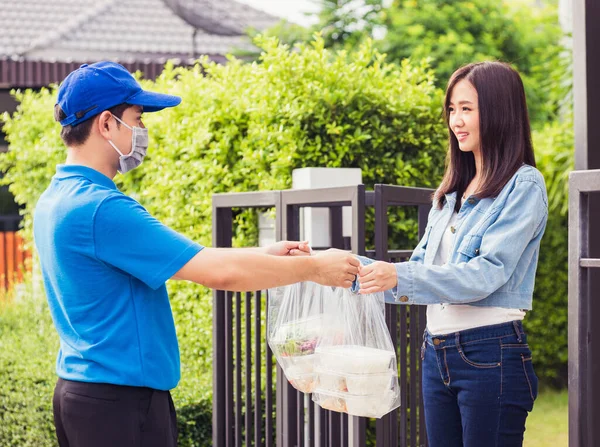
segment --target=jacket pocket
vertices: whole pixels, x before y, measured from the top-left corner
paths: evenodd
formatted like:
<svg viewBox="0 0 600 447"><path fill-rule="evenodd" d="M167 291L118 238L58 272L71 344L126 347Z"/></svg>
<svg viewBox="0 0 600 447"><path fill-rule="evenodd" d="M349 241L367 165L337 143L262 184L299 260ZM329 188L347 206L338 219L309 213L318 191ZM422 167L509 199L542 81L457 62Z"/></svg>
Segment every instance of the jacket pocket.
<svg viewBox="0 0 600 447"><path fill-rule="evenodd" d="M482 241L482 236L476 235L468 235L462 240L457 252L462 255L462 259L459 259L459 262L467 262L471 259L477 257L480 253L480 249Z"/></svg>

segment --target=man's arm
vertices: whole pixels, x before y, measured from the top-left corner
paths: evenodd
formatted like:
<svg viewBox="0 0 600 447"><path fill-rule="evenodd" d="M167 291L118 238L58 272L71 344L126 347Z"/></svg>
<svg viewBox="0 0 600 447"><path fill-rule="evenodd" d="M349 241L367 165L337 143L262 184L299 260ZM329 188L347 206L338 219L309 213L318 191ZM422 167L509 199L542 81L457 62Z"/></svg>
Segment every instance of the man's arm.
<svg viewBox="0 0 600 447"><path fill-rule="evenodd" d="M309 255L311 254L308 242L290 241L282 241L263 247L254 247L232 248L223 248L231 252L242 253L249 253L247 252L259 253L277 256L297 255Z"/></svg>
<svg viewBox="0 0 600 447"><path fill-rule="evenodd" d="M334 251L322 253L316 256L306 256L292 257L284 256L278 257L254 252L250 250L233 250L214 248L205 248L197 254L175 274L172 278L192 281L214 289L236 291L261 290L290 284L303 281L312 281L320 284L341 287L350 287L359 271L360 262L353 255L343 252Z"/></svg>

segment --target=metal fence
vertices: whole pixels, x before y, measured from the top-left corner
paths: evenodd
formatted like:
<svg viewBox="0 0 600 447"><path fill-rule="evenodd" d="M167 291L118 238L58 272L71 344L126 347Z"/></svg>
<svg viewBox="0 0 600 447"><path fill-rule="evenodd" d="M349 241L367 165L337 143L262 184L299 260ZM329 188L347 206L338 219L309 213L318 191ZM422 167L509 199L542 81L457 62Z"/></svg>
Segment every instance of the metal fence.
<svg viewBox="0 0 600 447"><path fill-rule="evenodd" d="M600 270L600 253L595 253L590 250L592 233L598 234L598 229L589 228L590 214L599 211L591 209L591 195L600 195L600 170L572 171L569 180L569 296L568 318L569 356L568 362L569 414L569 445L575 447L600 446L600 426L597 422L600 415L600 405L598 399L600 388L596 383L600 372L600 351L597 337L593 337L593 330L598 324L593 317L600 314L600 304L598 300L599 289L594 289Z"/></svg>
<svg viewBox="0 0 600 447"><path fill-rule="evenodd" d="M400 408L377 420L354 417L320 409L308 397L289 385L266 343L265 331L267 295L263 292L234 293L215 291L213 297L213 446L365 446L367 439L375 439L378 446L426 446L421 387L419 347L425 325L425 310L423 306L386 305L386 319L397 351L401 401ZM298 240L300 235L300 209L304 207L329 208L331 244L335 248L351 248L352 252L382 260L395 261L407 259L412 250L388 250L388 208L403 206L418 207L419 237L423 234L431 202L429 189L376 185L373 191L365 191L364 184L350 187L246 193L218 194L213 196L213 245L217 247L231 247L233 232L233 209L274 208L276 239ZM365 246L365 216L368 207L374 207L374 249L368 251ZM349 242L342 237L342 206L350 206L352 210L352 233Z"/></svg>

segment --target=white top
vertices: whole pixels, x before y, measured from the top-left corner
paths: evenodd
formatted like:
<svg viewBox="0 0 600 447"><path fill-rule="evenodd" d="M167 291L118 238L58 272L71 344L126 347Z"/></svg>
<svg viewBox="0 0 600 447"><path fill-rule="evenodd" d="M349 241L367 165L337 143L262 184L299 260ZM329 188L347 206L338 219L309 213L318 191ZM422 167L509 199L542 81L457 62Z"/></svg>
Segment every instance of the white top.
<svg viewBox="0 0 600 447"><path fill-rule="evenodd" d="M472 328L497 324L518 320L523 320L525 315L525 311L518 309L514 309L495 307L475 306L466 304L462 305L452 304L436 304L427 306L427 327L429 332L433 335L439 335L452 333ZM434 265L444 265L447 261L454 243L455 235L450 229L455 226L458 213L454 212L443 235L440 245L433 262Z"/></svg>

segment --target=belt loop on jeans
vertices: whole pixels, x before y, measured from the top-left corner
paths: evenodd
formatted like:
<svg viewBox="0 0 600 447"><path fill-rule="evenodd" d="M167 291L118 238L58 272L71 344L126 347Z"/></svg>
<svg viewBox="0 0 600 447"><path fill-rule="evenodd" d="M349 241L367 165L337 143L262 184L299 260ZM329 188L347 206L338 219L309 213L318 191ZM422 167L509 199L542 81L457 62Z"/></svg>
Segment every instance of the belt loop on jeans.
<svg viewBox="0 0 600 447"><path fill-rule="evenodd" d="M513 320L513 325L515 332L516 333L518 342L521 343L522 341L522 334L519 327L519 323L517 320Z"/></svg>

